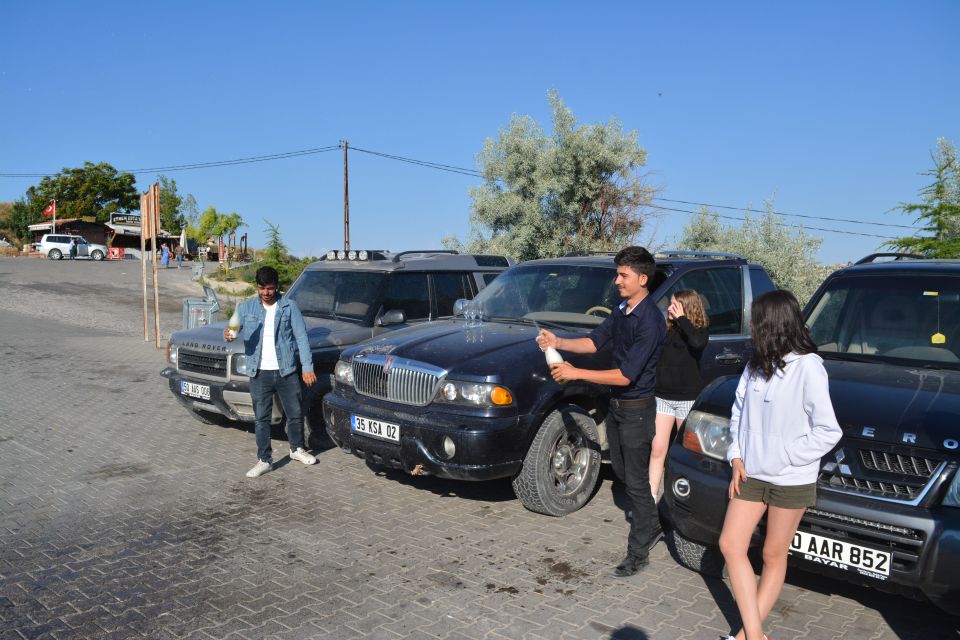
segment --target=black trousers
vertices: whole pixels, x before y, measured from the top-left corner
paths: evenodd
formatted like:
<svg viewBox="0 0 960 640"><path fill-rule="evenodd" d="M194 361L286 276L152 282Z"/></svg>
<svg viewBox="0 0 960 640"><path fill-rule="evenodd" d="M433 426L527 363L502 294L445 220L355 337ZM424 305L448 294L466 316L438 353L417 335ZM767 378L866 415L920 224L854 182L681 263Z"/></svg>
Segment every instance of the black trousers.
<svg viewBox="0 0 960 640"><path fill-rule="evenodd" d="M652 441L656 431L655 423L656 413L655 399L651 397L648 402L644 400L622 401L612 399L606 420L610 459L616 476L626 486L626 493L632 506L632 516L627 548L628 554L641 558L646 557L658 522L658 513L649 482L649 465Z"/></svg>

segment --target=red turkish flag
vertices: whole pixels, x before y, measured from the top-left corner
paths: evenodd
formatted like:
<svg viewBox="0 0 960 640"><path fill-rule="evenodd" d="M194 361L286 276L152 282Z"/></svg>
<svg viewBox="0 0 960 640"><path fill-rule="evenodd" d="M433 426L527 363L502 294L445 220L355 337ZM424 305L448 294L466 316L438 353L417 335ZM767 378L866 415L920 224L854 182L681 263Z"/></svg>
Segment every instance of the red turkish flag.
<svg viewBox="0 0 960 640"><path fill-rule="evenodd" d="M50 217L55 215L55 200L52 200L50 204L43 210L43 215L46 217Z"/></svg>

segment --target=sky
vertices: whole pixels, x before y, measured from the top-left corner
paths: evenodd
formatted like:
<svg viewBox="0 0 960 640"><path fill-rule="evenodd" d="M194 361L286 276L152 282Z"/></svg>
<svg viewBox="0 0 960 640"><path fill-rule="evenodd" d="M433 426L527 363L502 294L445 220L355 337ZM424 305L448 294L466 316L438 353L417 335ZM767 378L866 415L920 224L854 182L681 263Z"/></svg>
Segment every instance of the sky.
<svg viewBox="0 0 960 640"><path fill-rule="evenodd" d="M960 144L960 1L793 2L387 2L78 2L2 0L0 15L0 173L50 174L91 161L131 170L246 158L333 146L345 139L353 147L475 170L484 139L496 137L514 115L529 115L549 131L548 90L555 89L581 124L619 119L647 152L646 176L662 198L734 207L715 211L736 218L772 198L775 211L829 219L781 217L823 240L817 259L828 264L855 260L878 249L885 238L908 234L913 220L893 209L900 203L916 201L939 136ZM334 151L196 170L161 170L200 206L243 215L251 246L263 246L268 220L296 256L316 255L343 245L343 153ZM439 248L443 237L469 233L470 194L480 179L353 151L349 154L350 246L394 250ZM672 247L691 214L664 210L638 241ZM14 201L40 178L0 177L0 201ZM144 192L159 172L136 173L138 189ZM693 210L697 207L661 200L660 206Z"/></svg>

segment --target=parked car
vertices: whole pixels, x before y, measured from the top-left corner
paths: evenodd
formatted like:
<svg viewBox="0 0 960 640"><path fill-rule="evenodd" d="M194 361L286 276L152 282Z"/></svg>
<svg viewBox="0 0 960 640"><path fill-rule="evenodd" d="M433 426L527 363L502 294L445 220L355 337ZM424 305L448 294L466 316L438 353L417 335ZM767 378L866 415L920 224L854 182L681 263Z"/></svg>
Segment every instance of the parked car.
<svg viewBox="0 0 960 640"><path fill-rule="evenodd" d="M621 301L614 283L616 267L610 254L530 261L511 267L464 309L469 314L481 313L483 322L461 317L392 333L345 350L335 368L335 390L324 398L324 418L331 438L343 449L373 464L400 469L415 475L428 474L467 481L512 477L514 491L527 509L557 517L581 508L595 490L605 438L604 422L609 388L580 380L563 385L554 382L534 337L543 326L563 337L580 337L602 322ZM735 255L676 252L659 255L652 290L658 307L665 312L673 292L693 288L703 296L710 319L710 342L702 357L705 380L742 370L748 354L748 313L753 296L776 288L762 267ZM608 352L568 356L575 367L610 368Z"/></svg>
<svg viewBox="0 0 960 640"><path fill-rule="evenodd" d="M35 244L36 249L45 255L50 259L59 260L70 256L70 245L71 239L76 243L77 257L89 258L101 262L107 255L107 246L88 242L82 236L61 234L44 234L41 238L40 242Z"/></svg>
<svg viewBox="0 0 960 640"><path fill-rule="evenodd" d="M304 390L307 433L324 438L324 429L309 429L321 421L319 400L331 387L330 375L342 349L365 339L452 315L454 302L461 298L472 298L510 264L509 260L501 256L457 254L451 250L392 252L376 251L331 252L322 259L309 265L286 293L297 303L304 316L318 382ZM222 337L225 321L172 334L167 347L168 366L160 372L168 381L171 392L195 418L206 423L223 420L253 422L254 416L243 344L239 340L228 344ZM278 425L284 418L276 402L272 419Z"/></svg>
<svg viewBox="0 0 960 640"><path fill-rule="evenodd" d="M831 398L844 435L836 447L822 459L816 508L807 510L791 547L791 563L799 568L847 580L868 588L923 595L948 612L960 613L960 347L960 260L899 260L878 263L877 258L890 254L875 254L829 276L805 307L804 315L829 376ZM704 389L668 454L663 514L672 525L672 543L682 564L711 575L721 572L723 564L717 546L726 507L730 468L724 457L730 441L729 420L738 379L723 377Z"/></svg>

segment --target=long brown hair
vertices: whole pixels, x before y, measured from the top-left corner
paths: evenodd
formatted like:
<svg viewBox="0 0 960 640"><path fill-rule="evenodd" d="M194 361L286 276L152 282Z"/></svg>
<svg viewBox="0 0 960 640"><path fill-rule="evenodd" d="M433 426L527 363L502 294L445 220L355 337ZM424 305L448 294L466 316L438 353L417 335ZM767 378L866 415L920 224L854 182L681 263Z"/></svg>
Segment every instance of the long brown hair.
<svg viewBox="0 0 960 640"><path fill-rule="evenodd" d="M704 309L700 295L695 290L689 289L675 292L673 296L681 305L688 320L697 328L702 329L709 326L709 318ZM672 328L673 322L668 319L668 328Z"/></svg>
<svg viewBox="0 0 960 640"><path fill-rule="evenodd" d="M785 290L776 290L762 294L753 301L751 311L751 329L753 350L747 366L768 381L777 370L783 370L785 366L784 356L792 352L802 355L810 353L816 353L817 349L803 320L800 306L793 294Z"/></svg>

